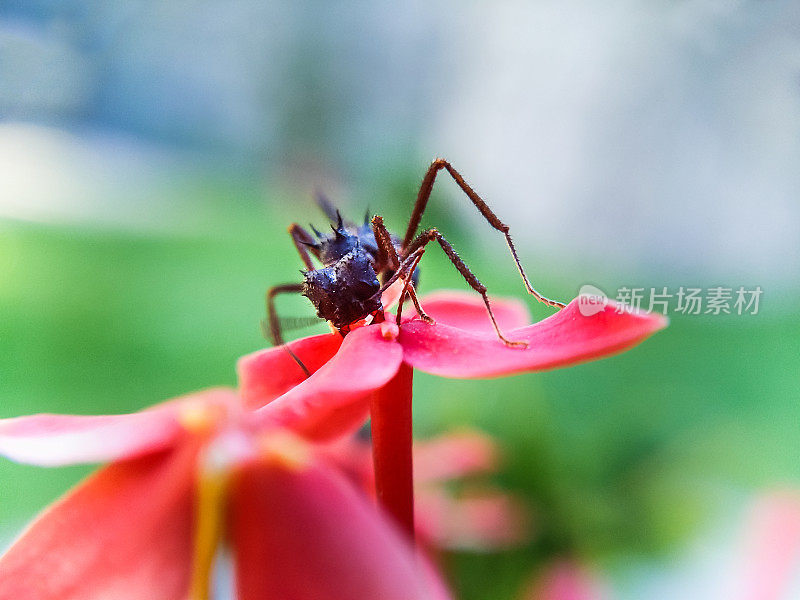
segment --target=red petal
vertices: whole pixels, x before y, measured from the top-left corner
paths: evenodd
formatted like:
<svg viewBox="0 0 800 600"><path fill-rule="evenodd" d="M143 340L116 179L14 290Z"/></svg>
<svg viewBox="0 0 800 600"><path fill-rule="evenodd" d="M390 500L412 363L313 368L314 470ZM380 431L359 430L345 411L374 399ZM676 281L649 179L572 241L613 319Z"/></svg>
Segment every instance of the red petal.
<svg viewBox="0 0 800 600"><path fill-rule="evenodd" d="M350 433L364 422L368 411L370 394L388 382L397 371L402 360L402 349L395 341L384 339L380 325L357 328L347 335L338 353L326 364L310 377L257 412L271 423L286 427L312 438L321 439Z"/></svg>
<svg viewBox="0 0 800 600"><path fill-rule="evenodd" d="M193 480L196 449L188 444L171 453L162 453L116 464L102 469L44 512L0 560L0 600L175 600L185 597L188 590L191 561L191 531Z"/></svg>
<svg viewBox="0 0 800 600"><path fill-rule="evenodd" d="M306 379L306 375L291 356L284 345L259 351L240 358L237 365L240 392L246 404L251 408L260 408L291 389ZM342 343L342 337L337 334L324 334L303 338L286 344L312 374L324 365L335 355Z"/></svg>
<svg viewBox="0 0 800 600"><path fill-rule="evenodd" d="M233 485L229 521L235 556L239 600L261 600L265 598L329 600L413 600L417 599L434 600L449 597L439 582L433 580L404 537L370 503L339 475L319 464L285 465L272 462L254 464L242 472Z"/></svg>
<svg viewBox="0 0 800 600"><path fill-rule="evenodd" d="M478 333L495 333L482 298L478 294L458 291L439 291L425 296L421 301L423 308L436 322L453 327ZM530 314L525 304L520 300L513 298L490 298L493 312L501 329L505 331L522 327L530 323ZM408 308L408 314L414 314L413 308Z"/></svg>
<svg viewBox="0 0 800 600"><path fill-rule="evenodd" d="M430 545L440 549L479 551L495 551L517 547L527 542L530 536L530 520L523 503L511 495L495 490L484 490L459 497L454 496L443 489L428 489L417 491L415 522L418 535Z"/></svg>
<svg viewBox="0 0 800 600"><path fill-rule="evenodd" d="M414 483L424 483L454 479L483 472L490 472L497 468L499 454L496 444L488 435L472 430L448 433L431 439L415 443L413 453Z"/></svg>
<svg viewBox="0 0 800 600"><path fill-rule="evenodd" d="M181 421L184 409L191 409L192 405L226 404L239 402L233 390L213 389L170 401L141 412L117 415L86 416L41 414L0 420L0 454L19 462L48 466L57 466L69 464L106 462L135 457L165 449L172 444L185 430Z"/></svg>
<svg viewBox="0 0 800 600"><path fill-rule="evenodd" d="M667 324L667 319L658 314L617 310L617 305L611 301L599 312L590 316L580 314L577 298L557 313L533 325L505 332L507 338L514 341L525 341L530 345L525 349L507 347L494 335L482 335L457 329L443 324L429 325L421 321L413 321L403 325L398 339L404 350L404 360L416 368L434 374L448 377L467 378L493 377L567 366L617 353L638 343Z"/></svg>

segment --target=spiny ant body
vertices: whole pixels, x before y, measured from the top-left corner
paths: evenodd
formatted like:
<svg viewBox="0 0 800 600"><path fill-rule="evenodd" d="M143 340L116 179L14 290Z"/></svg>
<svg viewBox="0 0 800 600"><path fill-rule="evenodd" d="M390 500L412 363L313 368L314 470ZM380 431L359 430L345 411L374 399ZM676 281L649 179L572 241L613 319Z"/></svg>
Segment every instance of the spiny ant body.
<svg viewBox="0 0 800 600"><path fill-rule="evenodd" d="M384 266L379 263L379 253L377 243L368 221L358 228L344 224L341 215L337 214L337 224L331 227L333 234L323 235L315 231L316 239L314 243L302 242L313 256L323 264L321 268L304 271L301 294L307 297L315 307L319 317L330 322L339 331L349 325L381 310L380 283L377 276Z"/></svg>
<svg viewBox="0 0 800 600"><path fill-rule="evenodd" d="M481 295L498 338L508 346L526 347L526 343L507 340L498 327L489 302L486 288L471 271L444 237L434 228L416 235L422 215L426 207L437 173L443 169L448 172L491 226L503 234L528 292L541 302L557 308L564 308L563 303L547 299L533 289L524 271L506 225L499 219L450 164L441 158L431 164L423 180L403 239L393 236L386 228L381 217L377 215L370 220L368 214L361 226L344 222L341 216L324 197L318 197L319 204L332 221L332 233L323 235L312 226L313 235L297 224L290 225L289 232L305 266L303 283L276 286L267 291L267 309L269 336L273 344L283 344L280 325L274 305L274 297L282 293L299 293L309 298L319 317L328 321L344 336L354 324L371 317L381 320L383 316L382 294L397 280L403 281L398 307L398 325L405 297L409 296L422 319L432 322L419 305L415 290L418 279L417 266L428 243L435 240L470 286ZM307 374L307 369L287 345L287 351ZM312 258L317 260L322 266L316 267Z"/></svg>

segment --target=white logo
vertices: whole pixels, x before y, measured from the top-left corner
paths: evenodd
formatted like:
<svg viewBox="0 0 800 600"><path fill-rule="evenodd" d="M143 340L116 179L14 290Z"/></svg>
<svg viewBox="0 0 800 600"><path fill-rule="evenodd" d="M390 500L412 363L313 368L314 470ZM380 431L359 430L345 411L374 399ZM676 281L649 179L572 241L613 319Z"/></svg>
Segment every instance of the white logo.
<svg viewBox="0 0 800 600"><path fill-rule="evenodd" d="M597 287L586 284L581 287L579 291L578 306L580 313L584 316L588 317L602 311L607 305L609 300L605 293Z"/></svg>

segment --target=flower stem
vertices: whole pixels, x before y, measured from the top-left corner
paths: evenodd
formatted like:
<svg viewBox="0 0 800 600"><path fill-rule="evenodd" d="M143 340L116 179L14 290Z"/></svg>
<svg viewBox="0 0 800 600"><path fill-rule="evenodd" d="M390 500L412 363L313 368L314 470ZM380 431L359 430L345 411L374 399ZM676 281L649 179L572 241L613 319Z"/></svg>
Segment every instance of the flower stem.
<svg viewBox="0 0 800 600"><path fill-rule="evenodd" d="M380 504L414 540L414 509L412 467L412 392L413 370L409 364L402 363L396 375L382 388L373 394L371 406L371 424L376 493Z"/></svg>

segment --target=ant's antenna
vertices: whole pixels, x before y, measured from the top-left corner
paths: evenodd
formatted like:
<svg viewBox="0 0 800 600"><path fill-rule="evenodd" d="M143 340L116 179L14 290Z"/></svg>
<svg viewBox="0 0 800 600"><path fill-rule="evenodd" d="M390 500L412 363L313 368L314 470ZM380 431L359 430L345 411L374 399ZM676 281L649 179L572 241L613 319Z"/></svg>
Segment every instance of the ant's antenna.
<svg viewBox="0 0 800 600"><path fill-rule="evenodd" d="M302 292L302 284L285 284L270 288L266 294L266 305L267 319L261 321L261 326L264 337L270 341L274 346L280 345L303 371L307 378L312 374L299 358L283 340L281 333L281 324L275 309L274 301L275 295L286 293L298 293Z"/></svg>
<svg viewBox="0 0 800 600"><path fill-rule="evenodd" d="M314 191L315 200L322 211L328 218L329 220L334 221L337 217L338 212L330 200L321 190L318 189Z"/></svg>
<svg viewBox="0 0 800 600"><path fill-rule="evenodd" d="M307 379L311 374L307 367L304 364L291 349L288 345L287 343L282 346L285 350L303 371Z"/></svg>
<svg viewBox="0 0 800 600"><path fill-rule="evenodd" d="M261 321L262 334L272 345L281 347L293 360L302 370L307 378L310 377L311 373L301 360L292 350L287 343L283 342L279 337L275 335L271 328L265 320Z"/></svg>

